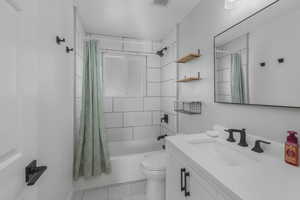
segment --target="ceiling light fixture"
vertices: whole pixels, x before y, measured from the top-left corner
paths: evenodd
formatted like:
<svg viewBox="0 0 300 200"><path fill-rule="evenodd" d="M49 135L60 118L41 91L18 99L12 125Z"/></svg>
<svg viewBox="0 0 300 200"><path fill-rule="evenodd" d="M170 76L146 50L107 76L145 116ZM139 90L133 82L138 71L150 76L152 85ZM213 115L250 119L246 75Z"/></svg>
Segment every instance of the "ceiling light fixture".
<svg viewBox="0 0 300 200"><path fill-rule="evenodd" d="M230 10L230 9L234 9L240 1L241 0L225 0L225 9Z"/></svg>

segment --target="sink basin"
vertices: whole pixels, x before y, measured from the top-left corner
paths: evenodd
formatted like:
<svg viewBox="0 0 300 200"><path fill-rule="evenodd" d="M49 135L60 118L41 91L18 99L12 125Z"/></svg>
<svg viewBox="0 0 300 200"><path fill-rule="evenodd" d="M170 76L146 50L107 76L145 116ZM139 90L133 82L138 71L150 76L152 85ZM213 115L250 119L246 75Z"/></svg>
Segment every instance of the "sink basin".
<svg viewBox="0 0 300 200"><path fill-rule="evenodd" d="M189 141L188 143L194 146L199 152L200 153L204 155L208 155L212 160L213 158L216 162L220 162L220 164L223 164L231 166L236 166L253 164L258 162L258 159L246 153L234 148L230 145L220 141L212 139L206 139L208 140Z"/></svg>

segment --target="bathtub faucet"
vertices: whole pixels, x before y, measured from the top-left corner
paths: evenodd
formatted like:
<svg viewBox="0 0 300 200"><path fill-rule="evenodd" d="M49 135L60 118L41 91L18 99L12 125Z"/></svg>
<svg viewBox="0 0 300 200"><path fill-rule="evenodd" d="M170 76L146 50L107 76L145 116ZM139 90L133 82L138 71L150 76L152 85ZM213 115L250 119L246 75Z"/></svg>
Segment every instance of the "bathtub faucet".
<svg viewBox="0 0 300 200"><path fill-rule="evenodd" d="M164 135L158 136L157 139L159 141L167 137L169 135L166 134Z"/></svg>

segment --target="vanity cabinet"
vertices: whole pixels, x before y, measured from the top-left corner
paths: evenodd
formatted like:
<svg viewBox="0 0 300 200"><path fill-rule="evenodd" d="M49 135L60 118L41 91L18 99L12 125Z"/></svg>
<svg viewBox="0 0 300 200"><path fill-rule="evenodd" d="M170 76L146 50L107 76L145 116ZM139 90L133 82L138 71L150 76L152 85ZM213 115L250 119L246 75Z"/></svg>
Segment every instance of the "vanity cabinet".
<svg viewBox="0 0 300 200"><path fill-rule="evenodd" d="M167 163L166 187L166 199L169 200L216 200L216 193L214 189L209 187L202 178L196 174L193 170L176 159L177 158L170 154L169 155ZM222 200L224 199L219 199Z"/></svg>

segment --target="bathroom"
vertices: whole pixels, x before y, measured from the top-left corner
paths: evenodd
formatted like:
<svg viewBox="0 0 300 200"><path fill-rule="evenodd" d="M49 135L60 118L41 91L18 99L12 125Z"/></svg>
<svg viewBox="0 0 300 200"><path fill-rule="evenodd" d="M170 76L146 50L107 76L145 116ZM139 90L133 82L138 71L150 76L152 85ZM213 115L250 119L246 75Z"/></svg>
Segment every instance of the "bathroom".
<svg viewBox="0 0 300 200"><path fill-rule="evenodd" d="M0 200L181 200L185 199L218 200L291 200L300 198L299 148L295 133L300 131L300 108L297 59L300 30L298 23L300 16L300 2L295 0L66 0L0 0L0 7L0 73L1 89L0 117L2 121L0 131Z"/></svg>

